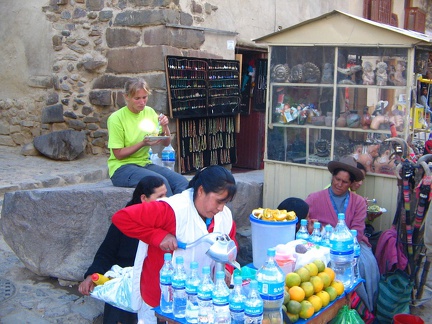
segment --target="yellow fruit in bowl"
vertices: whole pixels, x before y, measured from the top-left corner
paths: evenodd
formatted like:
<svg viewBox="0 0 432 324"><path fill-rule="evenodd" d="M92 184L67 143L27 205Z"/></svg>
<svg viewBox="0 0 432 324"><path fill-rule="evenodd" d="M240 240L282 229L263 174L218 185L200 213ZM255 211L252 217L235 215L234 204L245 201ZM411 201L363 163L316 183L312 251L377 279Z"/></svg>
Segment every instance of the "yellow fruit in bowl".
<svg viewBox="0 0 432 324"><path fill-rule="evenodd" d="M314 287L312 283L308 281L306 282L301 283L300 287L305 291L305 298L307 298L314 294Z"/></svg>
<svg viewBox="0 0 432 324"><path fill-rule="evenodd" d="M326 266L324 262L320 259L317 259L312 262L317 266L318 270L319 273L324 271L324 270Z"/></svg>
<svg viewBox="0 0 432 324"><path fill-rule="evenodd" d="M323 288L325 288L329 286L330 286L331 282L331 279L329 275L325 272L321 272L316 276L320 277L323 283Z"/></svg>
<svg viewBox="0 0 432 324"><path fill-rule="evenodd" d="M322 306L325 307L330 303L330 297L329 293L324 290L323 290L319 292L315 295L318 296L322 301Z"/></svg>
<svg viewBox="0 0 432 324"><path fill-rule="evenodd" d="M304 266L304 267L309 270L310 276L316 276L318 273L318 268L314 263L310 263Z"/></svg>
<svg viewBox="0 0 432 324"><path fill-rule="evenodd" d="M315 295L311 295L307 300L312 304L314 308L314 312L318 312L323 306L322 299Z"/></svg>
<svg viewBox="0 0 432 324"><path fill-rule="evenodd" d="M299 317L303 319L307 319L313 316L314 312L314 308L312 304L308 301L307 300L303 300L301 303L301 310L299 314Z"/></svg>
<svg viewBox="0 0 432 324"><path fill-rule="evenodd" d="M295 272L290 272L292 273L288 273L285 278L285 283L288 288L292 287L293 286L299 286L301 282L301 278L299 274Z"/></svg>
<svg viewBox="0 0 432 324"><path fill-rule="evenodd" d="M328 274L330 277L331 281L335 280L335 274L334 270L328 267L327 266L324 270L324 272Z"/></svg>
<svg viewBox="0 0 432 324"><path fill-rule="evenodd" d="M342 282L338 280L334 280L331 284L330 286L335 288L338 296L342 295L344 291L344 286Z"/></svg>
<svg viewBox="0 0 432 324"><path fill-rule="evenodd" d="M324 284L322 280L319 276L312 276L310 279L310 281L312 284L314 288L314 293L318 293L320 291L324 288Z"/></svg>
<svg viewBox="0 0 432 324"><path fill-rule="evenodd" d="M301 278L301 282L305 282L310 280L310 273L308 269L304 267L301 267L295 271L300 277Z"/></svg>
<svg viewBox="0 0 432 324"><path fill-rule="evenodd" d="M337 292L335 288L331 286L330 286L326 288L325 287L325 291L329 294L330 298L330 302L331 301L335 300L337 296Z"/></svg>
<svg viewBox="0 0 432 324"><path fill-rule="evenodd" d="M303 301L305 297L305 293L303 289L301 287L297 286L294 286L289 289L290 300L298 301L299 302Z"/></svg>

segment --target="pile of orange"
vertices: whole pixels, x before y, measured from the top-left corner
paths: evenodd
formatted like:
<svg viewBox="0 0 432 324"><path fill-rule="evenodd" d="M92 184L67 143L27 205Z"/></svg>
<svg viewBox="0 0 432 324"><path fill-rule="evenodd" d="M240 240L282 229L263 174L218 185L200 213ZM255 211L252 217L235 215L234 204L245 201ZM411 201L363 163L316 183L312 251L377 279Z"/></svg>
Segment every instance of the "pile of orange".
<svg viewBox="0 0 432 324"><path fill-rule="evenodd" d="M307 319L334 300L344 292L344 287L343 283L335 279L335 274L333 270L325 265L322 260L318 259L292 272L287 274L285 280L285 292L283 310L286 312L292 323L296 322L300 318Z"/></svg>

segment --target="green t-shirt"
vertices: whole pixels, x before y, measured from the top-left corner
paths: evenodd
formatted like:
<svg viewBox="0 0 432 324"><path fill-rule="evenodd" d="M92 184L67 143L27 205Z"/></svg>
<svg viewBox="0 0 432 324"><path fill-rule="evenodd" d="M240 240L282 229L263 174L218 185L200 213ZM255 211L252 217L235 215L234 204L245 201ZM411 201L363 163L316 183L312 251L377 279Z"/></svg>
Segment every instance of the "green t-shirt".
<svg viewBox="0 0 432 324"><path fill-rule="evenodd" d="M111 177L118 168L126 164L135 164L140 166L144 166L150 163L149 154L149 146L145 146L133 154L119 161L114 155L112 149L117 149L131 146L143 140L145 136L157 134L159 132L158 127L158 116L154 109L148 106L145 107L144 110L137 114L132 112L125 106L109 116L107 123L109 137L108 140L108 147L110 150L110 156L108 160L109 176ZM144 131L139 126L144 124L148 126L147 124L154 125L154 131Z"/></svg>

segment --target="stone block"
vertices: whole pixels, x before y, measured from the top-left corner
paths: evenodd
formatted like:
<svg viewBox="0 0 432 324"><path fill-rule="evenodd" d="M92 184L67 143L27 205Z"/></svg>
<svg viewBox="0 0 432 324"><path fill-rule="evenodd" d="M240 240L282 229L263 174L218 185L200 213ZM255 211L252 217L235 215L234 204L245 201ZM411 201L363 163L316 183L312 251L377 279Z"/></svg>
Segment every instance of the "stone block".
<svg viewBox="0 0 432 324"><path fill-rule="evenodd" d="M82 132L71 130L63 130L59 131L50 133L35 137L33 142L36 149L44 155L54 160L69 161L76 159L82 152L83 154L86 144L86 135Z"/></svg>
<svg viewBox="0 0 432 324"><path fill-rule="evenodd" d="M119 49L114 49L108 50L107 55L108 62L106 72L109 73L142 73L152 71L165 71L165 64L163 58L167 55L178 56L183 55L179 49L167 46L154 46L152 47L143 47Z"/></svg>
<svg viewBox="0 0 432 324"><path fill-rule="evenodd" d="M137 45L140 40L141 33L137 31L124 28L108 28L106 31L106 39L108 47L113 48L127 46Z"/></svg>
<svg viewBox="0 0 432 324"><path fill-rule="evenodd" d="M89 100L91 104L102 106L108 106L112 104L112 94L110 90L91 90L89 94Z"/></svg>
<svg viewBox="0 0 432 324"><path fill-rule="evenodd" d="M147 29L146 29L144 33L144 43L147 45L166 45L181 48L199 49L204 42L205 38L204 34L200 31L195 30L174 28L168 28L164 26L159 26Z"/></svg>
<svg viewBox="0 0 432 324"><path fill-rule="evenodd" d="M140 27L154 25L162 25L167 23L166 18L165 9L150 9L146 10L126 10L117 14L114 20L114 26L133 27Z"/></svg>
<svg viewBox="0 0 432 324"><path fill-rule="evenodd" d="M124 88L125 83L130 79L129 77L125 77L110 75L104 75L94 80L92 87L94 89L109 89Z"/></svg>
<svg viewBox="0 0 432 324"><path fill-rule="evenodd" d="M48 76L30 76L28 79L27 84L28 86L38 88L46 88L46 89L54 87L53 86L53 81L52 77Z"/></svg>
<svg viewBox="0 0 432 324"><path fill-rule="evenodd" d="M86 9L89 11L99 11L103 9L104 7L104 0L86 0Z"/></svg>
<svg viewBox="0 0 432 324"><path fill-rule="evenodd" d="M61 104L55 104L57 105L46 106L42 111L41 122L44 123L59 123L64 122L63 111L63 105Z"/></svg>

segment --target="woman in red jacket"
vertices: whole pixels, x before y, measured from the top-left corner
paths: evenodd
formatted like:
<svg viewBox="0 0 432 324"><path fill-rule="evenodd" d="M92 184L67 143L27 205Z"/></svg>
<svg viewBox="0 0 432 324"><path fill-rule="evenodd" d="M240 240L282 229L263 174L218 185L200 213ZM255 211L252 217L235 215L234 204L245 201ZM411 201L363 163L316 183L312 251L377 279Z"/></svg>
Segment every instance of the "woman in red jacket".
<svg viewBox="0 0 432 324"><path fill-rule="evenodd" d="M143 319L146 324L157 322L152 308L159 305L160 293L159 272L163 264L164 253L173 253L173 260L178 256L182 255L187 269L191 261L198 261L200 268L207 265L214 267L215 263L207 254L208 244L200 244L185 250L177 249L177 240L186 243L191 243L211 232L218 232L229 235L231 239L235 241L236 226L232 218L231 212L225 204L232 200L237 190L234 178L230 172L221 166L210 166L197 173L190 182L187 190L174 196L145 204L130 206L119 211L113 215L112 222L126 235L137 238L145 243L147 253L142 266L140 281L140 288L141 296L144 302L138 314L138 320ZM227 277L231 275L233 268L226 270Z"/></svg>

